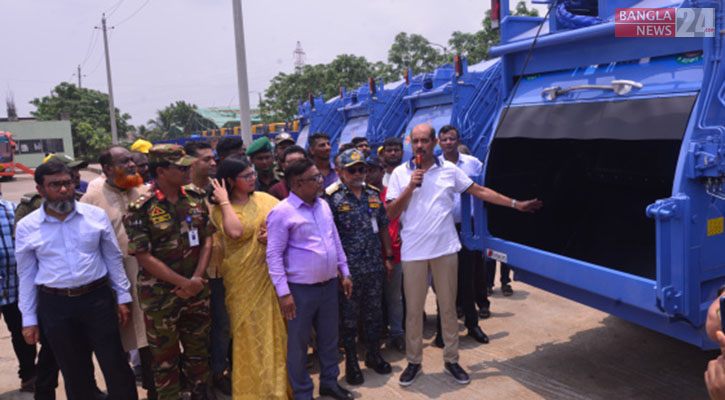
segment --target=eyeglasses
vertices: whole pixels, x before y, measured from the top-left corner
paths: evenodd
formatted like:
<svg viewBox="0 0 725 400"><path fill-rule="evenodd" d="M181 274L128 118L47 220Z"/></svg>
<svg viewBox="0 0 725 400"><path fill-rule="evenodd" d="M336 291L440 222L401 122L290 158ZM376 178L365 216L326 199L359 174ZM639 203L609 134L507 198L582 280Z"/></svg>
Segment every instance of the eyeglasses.
<svg viewBox="0 0 725 400"><path fill-rule="evenodd" d="M74 188L75 184L73 180L64 180L62 181L57 181L49 182L45 185L54 191L58 191L63 187L70 189Z"/></svg>
<svg viewBox="0 0 725 400"><path fill-rule="evenodd" d="M304 183L308 182L312 183L313 182L318 182L324 179L323 175L321 174L317 174L309 178L300 178L299 181Z"/></svg>
<svg viewBox="0 0 725 400"><path fill-rule="evenodd" d="M345 168L346 171L351 174L366 173L367 171L367 167L363 166L361 166L356 168L354 167Z"/></svg>
<svg viewBox="0 0 725 400"><path fill-rule="evenodd" d="M239 175L235 178L239 179L248 180L253 180L257 178L257 173L256 171L252 171L252 172L242 175Z"/></svg>
<svg viewBox="0 0 725 400"><path fill-rule="evenodd" d="M181 172L185 172L189 170L190 166L181 166L173 164L170 164L169 167L176 169Z"/></svg>

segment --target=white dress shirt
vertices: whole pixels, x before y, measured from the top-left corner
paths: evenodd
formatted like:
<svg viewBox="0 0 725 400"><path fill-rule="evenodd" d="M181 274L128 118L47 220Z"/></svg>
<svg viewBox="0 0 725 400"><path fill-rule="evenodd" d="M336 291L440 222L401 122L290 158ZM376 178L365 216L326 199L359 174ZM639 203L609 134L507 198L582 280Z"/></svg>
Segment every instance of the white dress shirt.
<svg viewBox="0 0 725 400"><path fill-rule="evenodd" d="M458 153L458 160L455 165L466 173L469 177L481 175L483 170L483 163L474 157L466 154ZM460 193L455 193L455 203L453 213L455 224L461 223L461 212ZM439 158L440 161L447 161L442 154ZM471 195L471 212L473 212L473 198Z"/></svg>
<svg viewBox="0 0 725 400"><path fill-rule="evenodd" d="M16 256L19 281L19 307L22 314L24 327L37 325L37 284L53 288L74 288L86 285L107 275L112 289L116 292L119 304L131 303L132 299L129 290L130 285L125 274L122 261L122 253L106 212L98 207L76 201L74 210L62 221L47 214L44 205L21 220L16 227Z"/></svg>
<svg viewBox="0 0 725 400"><path fill-rule="evenodd" d="M413 261L433 259L445 255L456 253L460 250L461 246L453 219L453 211L456 195L465 191L473 185L473 181L459 168L452 163L435 159L435 163L424 173L422 185L414 190L407 208L402 212L400 219L401 229L400 233L402 241L401 256L402 261ZM393 171L387 191L386 198L388 204L398 197L408 185L415 166L412 160L399 166Z"/></svg>

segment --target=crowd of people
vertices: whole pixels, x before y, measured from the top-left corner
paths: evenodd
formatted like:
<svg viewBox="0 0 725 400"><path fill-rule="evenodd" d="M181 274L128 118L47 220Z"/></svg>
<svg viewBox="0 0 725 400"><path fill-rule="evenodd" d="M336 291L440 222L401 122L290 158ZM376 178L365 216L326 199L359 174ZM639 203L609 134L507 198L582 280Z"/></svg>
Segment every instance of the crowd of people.
<svg viewBox="0 0 725 400"><path fill-rule="evenodd" d="M477 184L469 176L481 174L482 162L465 153L457 128L447 125L437 132L428 124L419 124L409 134L414 157L403 161L403 142L389 137L375 153L364 137L342 145L332 161L330 137L324 133L311 134L306 151L287 133L259 138L246 148L239 138L225 138L214 145L194 140L184 146L138 142L129 149L116 145L106 148L98 159L104 174L85 185L77 172L88 164L61 154L51 155L34 173L37 192L25 195L19 205L3 200L0 228L4 244L0 278L3 288L2 309L20 365L21 390L35 392L35 399L54 399L60 370L68 399L137 399L136 380L141 381L149 399L176 399L186 391L194 400L215 398L214 388L236 399L313 399L313 384L308 371L311 348L320 365L319 394L342 400L353 397L339 382L338 356L345 353L345 381L352 386L365 382L357 355L361 346L365 366L380 375L393 373L380 351L386 337L388 347L406 354L408 365L398 378L400 386L412 385L421 371L424 304L430 285L435 292L438 307L436 345L443 348L444 371L460 384L470 383L470 377L458 363L458 319L463 317L468 336L482 344L489 341L478 320L490 316L488 297L496 264L484 263L483 254L460 246L461 192L494 205L524 212L534 212L543 206L541 200L516 200ZM109 393L99 390L94 378L93 353L102 371ZM502 294L513 294L507 271L501 270ZM438 145L443 155L433 154Z"/></svg>

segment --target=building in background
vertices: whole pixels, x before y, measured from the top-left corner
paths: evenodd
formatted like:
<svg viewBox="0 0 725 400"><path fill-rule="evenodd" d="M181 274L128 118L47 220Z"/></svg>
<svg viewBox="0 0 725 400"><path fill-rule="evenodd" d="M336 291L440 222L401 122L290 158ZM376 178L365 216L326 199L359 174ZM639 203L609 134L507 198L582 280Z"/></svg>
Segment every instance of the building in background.
<svg viewBox="0 0 725 400"><path fill-rule="evenodd" d="M19 118L11 122L6 118L0 118L0 131L11 132L13 140L16 144L15 153L15 162L20 163L30 168L34 168L41 164L46 154L61 152L75 157L71 132L71 124L69 120L49 121L38 121L33 118Z"/></svg>

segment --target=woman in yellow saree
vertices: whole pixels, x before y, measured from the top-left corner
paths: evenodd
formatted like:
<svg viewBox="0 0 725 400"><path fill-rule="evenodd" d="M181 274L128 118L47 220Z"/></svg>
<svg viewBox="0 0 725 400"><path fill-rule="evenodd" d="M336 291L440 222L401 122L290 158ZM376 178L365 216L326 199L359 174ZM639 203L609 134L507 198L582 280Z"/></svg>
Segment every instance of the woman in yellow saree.
<svg viewBox="0 0 725 400"><path fill-rule="evenodd" d="M222 274L226 292L226 301L233 341L232 395L234 400L249 399L287 399L290 392L286 366L286 328L279 306L277 295L268 273L266 258L266 235L265 222L267 214L278 203L277 199L263 192L254 192L256 174L249 162L245 158L229 157L218 166L217 180L212 180L214 206L211 213L215 225L223 232L225 255L222 265Z"/></svg>

